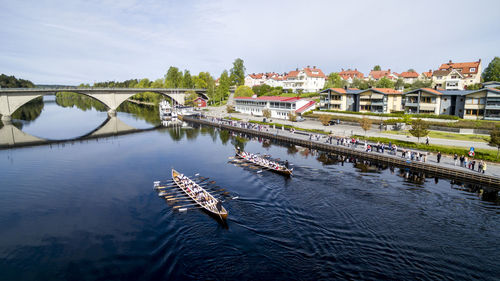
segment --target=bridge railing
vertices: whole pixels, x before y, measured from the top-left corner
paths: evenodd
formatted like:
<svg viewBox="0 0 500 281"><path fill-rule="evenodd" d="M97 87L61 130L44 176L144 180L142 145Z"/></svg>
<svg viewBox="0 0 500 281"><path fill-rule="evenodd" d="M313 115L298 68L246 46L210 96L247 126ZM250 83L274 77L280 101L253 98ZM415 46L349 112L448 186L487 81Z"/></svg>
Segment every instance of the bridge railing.
<svg viewBox="0 0 500 281"><path fill-rule="evenodd" d="M207 91L207 89L185 88L111 88L95 87L81 88L70 86L66 87L58 87L50 88L52 87L36 88L0 88L0 92L17 92L21 91L26 92L49 91L69 90L90 91L148 91L161 91L176 92L174 91L184 92L188 91L203 92Z"/></svg>

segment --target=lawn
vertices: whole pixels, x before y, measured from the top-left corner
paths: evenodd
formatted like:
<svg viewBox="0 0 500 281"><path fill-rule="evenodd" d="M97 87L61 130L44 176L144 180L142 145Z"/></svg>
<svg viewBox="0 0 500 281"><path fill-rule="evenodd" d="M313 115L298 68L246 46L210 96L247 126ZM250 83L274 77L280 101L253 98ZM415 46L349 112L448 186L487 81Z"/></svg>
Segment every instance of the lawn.
<svg viewBox="0 0 500 281"><path fill-rule="evenodd" d="M484 135L470 134L460 134L448 132L434 131L429 131L429 136L431 139L434 138L444 139L459 140L469 141L480 142L489 142L490 139L489 136ZM406 136L411 135L406 131L383 131L383 133L398 135L404 135ZM421 139L425 140L425 137Z"/></svg>

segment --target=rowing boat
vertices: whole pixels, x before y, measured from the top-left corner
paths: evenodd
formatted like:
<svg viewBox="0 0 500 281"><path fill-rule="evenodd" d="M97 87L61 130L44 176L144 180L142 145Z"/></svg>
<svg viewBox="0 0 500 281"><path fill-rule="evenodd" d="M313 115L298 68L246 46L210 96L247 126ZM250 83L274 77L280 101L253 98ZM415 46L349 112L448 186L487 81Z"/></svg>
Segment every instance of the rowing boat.
<svg viewBox="0 0 500 281"><path fill-rule="evenodd" d="M288 169L288 168L281 165L278 165L278 163L273 161L268 161L274 163L275 165L274 167L270 165L266 165L262 163L255 161L248 156L243 155L240 151L240 153L236 152L237 157L254 165L271 171L280 174L287 176L291 176L293 171L293 167L292 169Z"/></svg>
<svg viewBox="0 0 500 281"><path fill-rule="evenodd" d="M183 177L188 180L186 181L193 187L190 188L180 180L180 173L173 169L172 170L172 179L181 190L190 198L197 204L205 210L210 214L218 218L226 219L228 214L227 210L220 204L220 209L217 208L217 204L218 200L215 198L208 192L195 182L187 177ZM192 190L195 188L200 189L197 193ZM200 196L207 200L199 200Z"/></svg>

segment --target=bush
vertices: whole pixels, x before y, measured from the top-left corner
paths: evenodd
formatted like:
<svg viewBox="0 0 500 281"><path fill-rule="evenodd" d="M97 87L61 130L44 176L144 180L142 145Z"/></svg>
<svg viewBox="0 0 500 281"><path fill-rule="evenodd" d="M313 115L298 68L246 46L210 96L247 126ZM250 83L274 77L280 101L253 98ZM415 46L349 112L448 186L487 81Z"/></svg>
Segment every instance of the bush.
<svg viewBox="0 0 500 281"><path fill-rule="evenodd" d="M323 114L319 116L319 119L321 123L325 126L329 125L330 120L331 122L332 117L331 115Z"/></svg>

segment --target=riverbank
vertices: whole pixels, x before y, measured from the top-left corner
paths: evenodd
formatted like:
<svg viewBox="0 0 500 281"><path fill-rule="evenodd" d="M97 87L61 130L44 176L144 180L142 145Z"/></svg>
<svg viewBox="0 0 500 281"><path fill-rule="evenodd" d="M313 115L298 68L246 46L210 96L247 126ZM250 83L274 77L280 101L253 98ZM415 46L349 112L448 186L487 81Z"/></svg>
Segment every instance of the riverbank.
<svg viewBox="0 0 500 281"><path fill-rule="evenodd" d="M287 120L277 119L267 120L276 124L293 127L299 130L304 130L316 133L331 134L343 137L349 137L354 135L363 136L374 138L382 138L399 142L402 142L400 147L405 148L404 143L411 143L415 144L407 147L409 149L417 149L420 151L426 151L432 153L439 151L442 147L442 152L452 149L454 153L467 155L470 147L474 147L477 154L489 155L483 159L496 166L500 160L495 160L497 150L493 148L483 141L471 141L465 140L432 138L430 143L433 147L426 147L421 143L426 141L423 137L419 141L415 136L395 135L387 133L378 129L373 128L365 132L360 126L352 125L343 125L345 124L326 126L322 125L318 120L312 119L307 119L302 122L292 122ZM229 118L230 117L237 118L244 121L262 122L262 117L251 116L246 114L236 113L227 114L225 107L215 107L204 113L208 116Z"/></svg>

